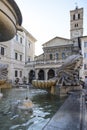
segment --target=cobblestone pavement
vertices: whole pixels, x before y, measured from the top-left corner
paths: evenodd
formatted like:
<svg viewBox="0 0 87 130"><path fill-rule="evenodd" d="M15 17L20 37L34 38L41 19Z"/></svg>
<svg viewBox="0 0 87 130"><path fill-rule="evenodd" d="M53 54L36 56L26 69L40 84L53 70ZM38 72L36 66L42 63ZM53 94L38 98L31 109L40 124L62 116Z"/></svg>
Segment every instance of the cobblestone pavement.
<svg viewBox="0 0 87 130"><path fill-rule="evenodd" d="M43 129L44 130L83 130L81 129L83 125L82 122L81 124L83 118L81 116L81 112L83 109L81 104L82 104L81 92L77 92L73 93L69 96L65 102L58 111L48 123Z"/></svg>

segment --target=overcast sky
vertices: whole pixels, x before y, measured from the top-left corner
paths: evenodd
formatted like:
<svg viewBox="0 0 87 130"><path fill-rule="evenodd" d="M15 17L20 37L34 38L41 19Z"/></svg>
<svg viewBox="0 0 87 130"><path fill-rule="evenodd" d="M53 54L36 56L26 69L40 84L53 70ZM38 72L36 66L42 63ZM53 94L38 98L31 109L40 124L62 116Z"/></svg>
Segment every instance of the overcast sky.
<svg viewBox="0 0 87 130"><path fill-rule="evenodd" d="M22 14L23 20L22 26L29 32L37 39L37 42L35 44L35 54L38 55L42 53L42 44L53 38L57 36L66 38L70 38L70 10L74 10L77 4L79 9L80 8L83 7L84 9L84 35L87 35L87 0L15 0L17 4L20 9Z"/></svg>

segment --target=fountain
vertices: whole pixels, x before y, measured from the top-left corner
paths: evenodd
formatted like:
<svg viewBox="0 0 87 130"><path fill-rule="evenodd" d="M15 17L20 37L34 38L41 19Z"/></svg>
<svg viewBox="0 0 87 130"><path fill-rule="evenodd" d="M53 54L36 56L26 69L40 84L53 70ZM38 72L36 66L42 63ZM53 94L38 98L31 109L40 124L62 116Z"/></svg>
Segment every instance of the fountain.
<svg viewBox="0 0 87 130"><path fill-rule="evenodd" d="M21 13L15 1L13 0L1 0L0 3L0 42L8 41L8 40L12 39L15 35L17 31L17 30L21 30L22 18ZM0 64L0 89L5 88L11 88L11 84L8 82L7 75L8 71L7 70L8 66L6 65L4 65ZM21 110L26 110L31 111L33 106L33 104L29 99L27 96L26 99L19 102L19 101L15 104L14 108L16 107ZM0 92L0 99L3 95L2 92L1 94Z"/></svg>
<svg viewBox="0 0 87 130"><path fill-rule="evenodd" d="M79 55L72 55L67 58L61 67L60 66L57 72L57 77L55 77L52 79L46 81L44 80L45 81L38 80L34 80L32 81L32 85L37 88L44 89L48 90L49 89L51 94L59 94L61 96L65 95L64 96L70 91L75 90L80 90L82 89L81 82L83 81L80 81L79 76L79 72L82 66L83 60L83 59L82 55L78 54Z"/></svg>
<svg viewBox="0 0 87 130"><path fill-rule="evenodd" d="M34 106L32 102L29 98L25 97L27 98L25 99L24 100L19 102L18 105L18 109L22 111L33 112L33 106Z"/></svg>
<svg viewBox="0 0 87 130"><path fill-rule="evenodd" d="M34 105L30 99L29 98L29 87L27 87L26 90L26 97L21 100L19 100L19 99L14 102L11 103L11 109L15 111L16 109L16 112L20 113L25 112L25 113L29 113L33 112L33 109ZM20 90L21 90L21 89L20 88Z"/></svg>
<svg viewBox="0 0 87 130"><path fill-rule="evenodd" d="M22 22L22 18L21 13L17 5L14 0L0 0L0 42L2 42L10 40L15 36L17 29L21 29L20 28ZM7 77L8 69L7 71L8 66L6 65L0 64L0 92L2 88L11 88L11 85L8 81ZM2 95L4 94L0 93L0 97L4 96Z"/></svg>
<svg viewBox="0 0 87 130"><path fill-rule="evenodd" d="M21 13L17 5L14 0L0 0L0 42L7 41L13 38L15 35L17 31L17 29L20 29L20 26L22 22L22 18Z"/></svg>
<svg viewBox="0 0 87 130"><path fill-rule="evenodd" d="M8 65L0 64L0 98L4 95L1 93L1 89L7 88L11 88L11 86L10 81L9 83L7 76L8 72L7 68L8 70Z"/></svg>

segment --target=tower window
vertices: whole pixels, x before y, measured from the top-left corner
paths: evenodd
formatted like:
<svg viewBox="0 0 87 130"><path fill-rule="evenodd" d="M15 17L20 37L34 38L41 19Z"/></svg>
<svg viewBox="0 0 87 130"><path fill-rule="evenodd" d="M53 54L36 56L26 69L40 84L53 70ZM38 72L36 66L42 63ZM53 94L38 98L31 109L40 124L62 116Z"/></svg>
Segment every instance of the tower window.
<svg viewBox="0 0 87 130"><path fill-rule="evenodd" d="M74 27L78 27L78 23L74 25L76 26Z"/></svg>
<svg viewBox="0 0 87 130"><path fill-rule="evenodd" d="M73 15L73 20L81 19L80 18L80 14L77 13Z"/></svg>
<svg viewBox="0 0 87 130"><path fill-rule="evenodd" d="M75 20L75 13L73 16L73 20Z"/></svg>
<svg viewBox="0 0 87 130"><path fill-rule="evenodd" d="M80 14L78 14L78 19L80 19Z"/></svg>

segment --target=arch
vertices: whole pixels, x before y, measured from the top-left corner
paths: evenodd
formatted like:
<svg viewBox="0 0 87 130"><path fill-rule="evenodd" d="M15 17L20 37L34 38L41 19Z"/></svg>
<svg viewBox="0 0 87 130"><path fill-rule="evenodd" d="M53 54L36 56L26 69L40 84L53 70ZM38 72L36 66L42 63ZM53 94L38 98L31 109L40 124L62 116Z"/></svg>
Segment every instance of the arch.
<svg viewBox="0 0 87 130"><path fill-rule="evenodd" d="M32 83L32 80L35 79L35 71L34 70L30 70L29 75L29 83Z"/></svg>
<svg viewBox="0 0 87 130"><path fill-rule="evenodd" d="M55 77L55 71L52 69L51 68L48 72L48 79L50 79L54 77Z"/></svg>
<svg viewBox="0 0 87 130"><path fill-rule="evenodd" d="M40 80L44 80L44 70L41 69L38 74L38 79Z"/></svg>

